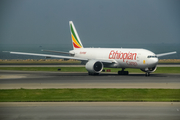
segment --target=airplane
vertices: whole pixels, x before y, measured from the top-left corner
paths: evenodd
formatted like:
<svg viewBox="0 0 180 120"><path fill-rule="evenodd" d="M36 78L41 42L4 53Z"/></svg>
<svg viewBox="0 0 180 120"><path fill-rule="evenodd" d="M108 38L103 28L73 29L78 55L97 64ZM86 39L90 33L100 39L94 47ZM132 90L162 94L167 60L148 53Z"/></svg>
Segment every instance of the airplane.
<svg viewBox="0 0 180 120"><path fill-rule="evenodd" d="M102 71L104 67L109 68L122 68L122 70L117 72L120 75L127 75L130 73L127 71L123 71L127 68L136 68L141 70L147 74L144 75L148 76L157 69L158 59L160 57L167 55L175 54L176 52L177 51L159 54L156 54L148 50L144 49L139 49L119 48L84 48L79 36L74 25L72 21L69 21L70 30L72 41L73 50L71 50L68 52L59 51L47 50L43 50L41 51L52 52L62 54L66 54L70 56L66 56L57 55L43 54L29 53L19 52L9 52L12 54L30 55L37 56L43 56L48 58L51 57L55 58L72 59L78 60L85 64L85 67L88 72L89 75L97 75Z"/></svg>

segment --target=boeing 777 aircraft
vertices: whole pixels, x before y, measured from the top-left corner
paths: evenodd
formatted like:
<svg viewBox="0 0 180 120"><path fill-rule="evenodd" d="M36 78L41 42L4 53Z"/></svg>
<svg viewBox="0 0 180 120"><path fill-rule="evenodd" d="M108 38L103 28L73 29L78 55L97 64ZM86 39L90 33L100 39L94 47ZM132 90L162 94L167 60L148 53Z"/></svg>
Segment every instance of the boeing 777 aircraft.
<svg viewBox="0 0 180 120"><path fill-rule="evenodd" d="M54 52L62 54L67 54L71 56L62 56L58 55L40 54L33 53L15 52L9 52L12 54L30 55L39 56L52 57L56 58L73 59L82 61L82 63L85 63L85 67L89 74L90 75L96 75L100 73L103 69L104 67L111 68L122 68L122 70L117 72L120 75L129 75L128 71L124 71L126 67L127 68L135 68L140 69L146 73L146 76L149 76L151 72L153 72L156 70L158 62L158 57L164 56L167 55L174 54L177 52L172 52L160 54L156 54L148 50L144 49L139 49L119 48L84 48L76 30L74 25L72 21L69 22L72 40L73 50L66 52L47 50L43 50L49 52Z"/></svg>

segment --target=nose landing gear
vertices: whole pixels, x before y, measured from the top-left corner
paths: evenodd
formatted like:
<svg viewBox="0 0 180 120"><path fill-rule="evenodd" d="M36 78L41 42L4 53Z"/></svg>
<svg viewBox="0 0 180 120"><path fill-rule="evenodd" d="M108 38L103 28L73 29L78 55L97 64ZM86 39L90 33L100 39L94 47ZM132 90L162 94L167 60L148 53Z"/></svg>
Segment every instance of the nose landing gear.
<svg viewBox="0 0 180 120"><path fill-rule="evenodd" d="M146 72L145 76L150 76L150 73L148 72Z"/></svg>

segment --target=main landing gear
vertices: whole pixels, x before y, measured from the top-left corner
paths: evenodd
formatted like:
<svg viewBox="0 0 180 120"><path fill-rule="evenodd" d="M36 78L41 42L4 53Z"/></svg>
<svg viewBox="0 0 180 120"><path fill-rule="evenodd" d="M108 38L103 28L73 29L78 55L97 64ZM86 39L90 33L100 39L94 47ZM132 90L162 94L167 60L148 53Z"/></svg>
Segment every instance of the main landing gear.
<svg viewBox="0 0 180 120"><path fill-rule="evenodd" d="M122 68L122 71L118 71L118 75L128 75L130 73L128 71L124 71L125 68Z"/></svg>

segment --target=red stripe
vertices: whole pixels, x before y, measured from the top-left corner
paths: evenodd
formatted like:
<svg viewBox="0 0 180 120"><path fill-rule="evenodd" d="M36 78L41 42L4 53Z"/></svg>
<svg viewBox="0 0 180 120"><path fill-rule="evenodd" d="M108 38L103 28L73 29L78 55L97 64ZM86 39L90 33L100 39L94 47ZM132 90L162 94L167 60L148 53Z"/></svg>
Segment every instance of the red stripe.
<svg viewBox="0 0 180 120"><path fill-rule="evenodd" d="M75 48L79 48L81 47L77 46L73 41L73 45Z"/></svg>

